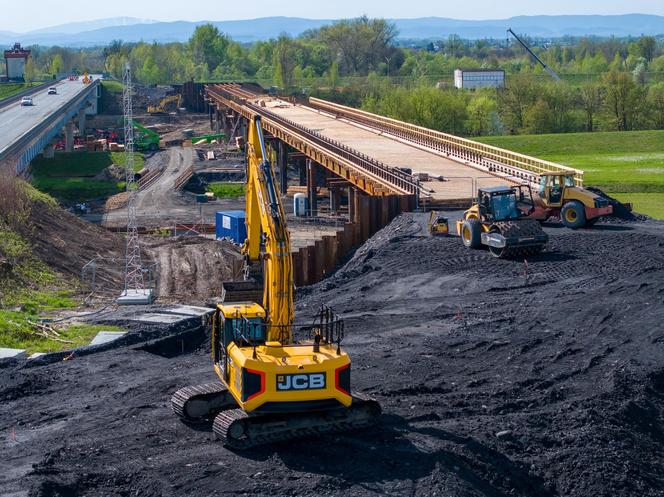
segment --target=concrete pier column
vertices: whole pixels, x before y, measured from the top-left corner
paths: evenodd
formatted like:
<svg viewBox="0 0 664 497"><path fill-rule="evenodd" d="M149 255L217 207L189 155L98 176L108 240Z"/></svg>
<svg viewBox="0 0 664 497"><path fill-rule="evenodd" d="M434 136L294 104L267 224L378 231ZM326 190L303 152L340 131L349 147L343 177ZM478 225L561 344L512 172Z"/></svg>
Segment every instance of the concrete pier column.
<svg viewBox="0 0 664 497"><path fill-rule="evenodd" d="M214 128L214 121L213 116L215 112L215 110L212 106L208 105L208 111L210 123L210 130L213 130Z"/></svg>
<svg viewBox="0 0 664 497"><path fill-rule="evenodd" d="M64 125L65 137L65 151L69 153L73 152L74 143L73 132L73 121L69 121Z"/></svg>
<svg viewBox="0 0 664 497"><path fill-rule="evenodd" d="M222 131L226 136L227 140L229 138L228 135L229 134L228 127L228 121L227 117L226 112L221 112L221 119Z"/></svg>
<svg viewBox="0 0 664 497"><path fill-rule="evenodd" d="M341 199L340 187L336 186L330 186L329 192L330 200L330 210L333 214L337 215L339 211L340 207Z"/></svg>
<svg viewBox="0 0 664 497"><path fill-rule="evenodd" d="M306 159L304 158L299 158L298 160L299 178L299 186L306 186L307 182L307 168Z"/></svg>
<svg viewBox="0 0 664 497"><path fill-rule="evenodd" d="M349 223L357 223L359 220L359 197L357 189L352 185L348 187L348 201Z"/></svg>
<svg viewBox="0 0 664 497"><path fill-rule="evenodd" d="M287 164L288 158L288 148L287 144L280 140L278 142L278 152L277 157L279 168L280 187L280 191L282 195L286 195L288 186Z"/></svg>
<svg viewBox="0 0 664 497"><path fill-rule="evenodd" d="M215 115L215 132L216 134L220 133L221 129L221 118L219 110L216 110Z"/></svg>
<svg viewBox="0 0 664 497"><path fill-rule="evenodd" d="M48 143L50 144L47 144L43 151L43 157L47 159L51 159L54 158L55 147L53 143Z"/></svg>
<svg viewBox="0 0 664 497"><path fill-rule="evenodd" d="M78 123L79 135L83 138L85 138L86 134L86 119L85 108L82 108L78 113Z"/></svg>
<svg viewBox="0 0 664 497"><path fill-rule="evenodd" d="M317 166L315 162L310 159L307 159L307 189L311 216L313 217L317 215Z"/></svg>

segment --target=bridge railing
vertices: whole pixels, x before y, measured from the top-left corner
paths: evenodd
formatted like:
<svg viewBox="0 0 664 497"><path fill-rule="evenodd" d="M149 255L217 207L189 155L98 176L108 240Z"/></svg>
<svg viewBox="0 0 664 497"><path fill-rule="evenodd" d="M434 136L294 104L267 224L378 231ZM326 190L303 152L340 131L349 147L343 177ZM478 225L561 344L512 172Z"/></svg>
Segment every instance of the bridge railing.
<svg viewBox="0 0 664 497"><path fill-rule="evenodd" d="M401 139L412 142L441 152L457 160L481 167L489 172L517 177L525 181L536 182L539 174L550 172L560 172L573 173L577 186L583 186L584 176L583 171L515 152L411 124L357 109L352 108L317 98L311 97L308 104L314 108L384 132Z"/></svg>

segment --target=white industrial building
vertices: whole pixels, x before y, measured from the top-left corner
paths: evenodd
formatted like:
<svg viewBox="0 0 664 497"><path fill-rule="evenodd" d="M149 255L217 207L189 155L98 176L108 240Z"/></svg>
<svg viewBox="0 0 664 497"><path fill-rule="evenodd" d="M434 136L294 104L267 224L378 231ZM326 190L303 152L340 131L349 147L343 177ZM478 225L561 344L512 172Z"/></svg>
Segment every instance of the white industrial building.
<svg viewBox="0 0 664 497"><path fill-rule="evenodd" d="M499 88L504 87L505 81L505 71L501 69L456 69L454 73L455 87L461 89L490 88Z"/></svg>

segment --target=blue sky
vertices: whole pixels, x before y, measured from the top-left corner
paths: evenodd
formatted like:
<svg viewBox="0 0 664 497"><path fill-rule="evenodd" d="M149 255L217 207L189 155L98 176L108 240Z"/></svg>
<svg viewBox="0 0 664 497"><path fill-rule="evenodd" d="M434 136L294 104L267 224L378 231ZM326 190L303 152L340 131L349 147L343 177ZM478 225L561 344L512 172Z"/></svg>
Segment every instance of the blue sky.
<svg viewBox="0 0 664 497"><path fill-rule="evenodd" d="M255 0L243 2L228 0L134 0L114 0L110 2L96 2L88 0L30 0L24 4L11 0L0 0L0 30L20 32L76 21L125 16L167 21L180 20L220 20L243 19L279 15L313 18L334 18L353 17L364 14L377 17L418 17L433 16L466 19L486 19L505 18L518 15L559 14L611 14L640 13L664 15L664 0L557 0L548 2L529 0L474 0L466 2L455 0L410 0L406 1L386 0L297 0L283 1Z"/></svg>

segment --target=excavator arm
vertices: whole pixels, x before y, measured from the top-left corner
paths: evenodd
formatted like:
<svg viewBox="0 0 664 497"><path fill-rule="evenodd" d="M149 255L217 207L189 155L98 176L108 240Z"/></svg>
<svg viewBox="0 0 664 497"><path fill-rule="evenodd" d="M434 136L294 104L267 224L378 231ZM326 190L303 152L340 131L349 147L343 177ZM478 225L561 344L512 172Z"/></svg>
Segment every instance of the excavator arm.
<svg viewBox="0 0 664 497"><path fill-rule="evenodd" d="M268 333L267 340L280 342L285 345L292 341L292 332L291 327L294 317L293 294L293 275L289 233L286 226L284 209L276 187L276 179L266 151L265 141L263 136L260 117L256 116L250 121L247 148L247 189L246 212L247 238L243 247L243 252L250 263L263 262L263 308L267 311L266 321Z"/></svg>

